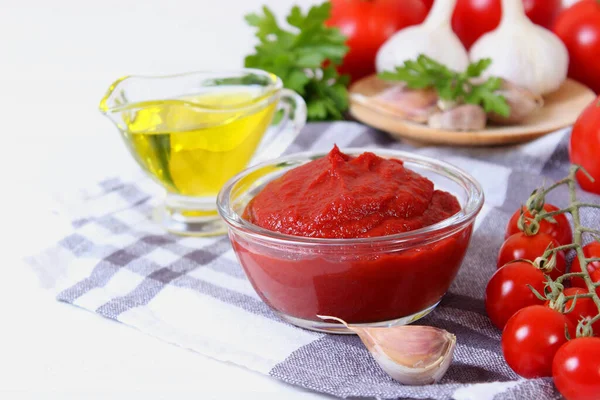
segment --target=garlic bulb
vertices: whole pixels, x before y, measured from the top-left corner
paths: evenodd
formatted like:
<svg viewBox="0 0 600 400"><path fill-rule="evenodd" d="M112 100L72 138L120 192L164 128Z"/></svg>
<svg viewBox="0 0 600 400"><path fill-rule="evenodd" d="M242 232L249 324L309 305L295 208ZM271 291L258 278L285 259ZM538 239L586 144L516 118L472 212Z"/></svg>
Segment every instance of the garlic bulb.
<svg viewBox="0 0 600 400"><path fill-rule="evenodd" d="M528 89L537 94L543 95L557 90L566 78L568 70L569 60L567 49L560 39L550 31L531 22L525 14L522 0L502 0L503 17L498 28L482 36L473 46L470 51L470 57L472 61L488 58L492 58L492 65L485 71L484 76L496 76L501 77L517 85Z"/></svg>
<svg viewBox="0 0 600 400"><path fill-rule="evenodd" d="M425 54L436 61L445 65L449 68L458 71L464 71L469 63L467 51L453 31L450 23L456 0L436 0L426 20L420 25L405 28L396 33L382 45L378 52L376 59L376 67L378 72L393 71L396 66L402 65L404 61L415 59L421 54Z"/></svg>
<svg viewBox="0 0 600 400"><path fill-rule="evenodd" d="M375 360L385 372L395 380L407 385L424 385L438 382L444 376L452 361L457 338L448 332L434 327L409 325L386 328L367 328L352 326L337 317L319 316L319 318L338 321L357 334L370 352Z"/></svg>

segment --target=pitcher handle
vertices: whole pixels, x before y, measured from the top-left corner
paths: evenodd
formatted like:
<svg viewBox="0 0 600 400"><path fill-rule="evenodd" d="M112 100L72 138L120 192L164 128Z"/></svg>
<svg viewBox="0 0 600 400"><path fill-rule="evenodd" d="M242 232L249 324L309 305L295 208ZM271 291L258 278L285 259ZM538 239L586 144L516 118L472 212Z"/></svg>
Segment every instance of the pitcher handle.
<svg viewBox="0 0 600 400"><path fill-rule="evenodd" d="M270 127L264 138L262 143L252 160L250 164L256 164L271 159L279 157L291 144L296 138L306 123L307 113L307 109L306 104L301 96L292 90L282 88L277 110L275 116L280 111L284 112L281 118L276 125Z"/></svg>

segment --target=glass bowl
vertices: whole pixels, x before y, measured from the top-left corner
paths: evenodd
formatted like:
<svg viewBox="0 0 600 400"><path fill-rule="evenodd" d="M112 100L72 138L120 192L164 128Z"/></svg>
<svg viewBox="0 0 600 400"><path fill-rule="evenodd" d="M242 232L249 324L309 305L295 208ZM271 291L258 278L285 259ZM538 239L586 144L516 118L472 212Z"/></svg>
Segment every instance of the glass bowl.
<svg viewBox="0 0 600 400"><path fill-rule="evenodd" d="M408 232L378 237L342 239L313 238L288 235L264 229L243 219L242 215L247 204L268 183L294 168L327 155L321 152L305 152L279 158L257 165L242 172L227 182L219 193L217 201L218 211L227 224L230 239L237 257L258 295L285 320L302 328L333 333L351 333L341 324L322 321L317 315L335 316L355 325L365 324L372 327L408 324L428 314L439 302L454 280L468 247L475 219L485 201L481 185L471 176L455 166L430 158L400 151L373 149L341 149L344 153L355 156L369 150L381 157L401 159L406 167L430 179L437 189L446 191L456 196L462 208L458 213L436 224Z"/></svg>

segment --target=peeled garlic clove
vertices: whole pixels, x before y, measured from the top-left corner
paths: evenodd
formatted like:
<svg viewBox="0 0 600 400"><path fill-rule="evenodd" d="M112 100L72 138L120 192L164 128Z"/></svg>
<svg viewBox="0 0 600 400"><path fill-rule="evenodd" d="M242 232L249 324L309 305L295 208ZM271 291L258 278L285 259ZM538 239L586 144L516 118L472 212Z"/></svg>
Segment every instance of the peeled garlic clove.
<svg viewBox="0 0 600 400"><path fill-rule="evenodd" d="M438 96L435 90L431 89L409 89L403 84L397 84L382 91L376 95L368 98L370 106L374 106L400 118L417 122L426 122L430 116L437 111L437 106Z"/></svg>
<svg viewBox="0 0 600 400"><path fill-rule="evenodd" d="M543 97L523 87L517 85L503 79L502 87L496 91L496 94L502 95L506 100L510 108L510 113L507 118L496 113L488 113L488 119L493 122L500 124L513 124L520 123L533 113L542 107L544 103Z"/></svg>
<svg viewBox="0 0 600 400"><path fill-rule="evenodd" d="M448 110L439 112L434 114L429 117L428 122L429 127L436 129L459 131L468 131L485 129L487 116L482 107L470 104L464 104Z"/></svg>
<svg viewBox="0 0 600 400"><path fill-rule="evenodd" d="M370 352L375 360L385 372L395 380L407 385L422 385L436 383L444 376L452 361L456 344L456 336L446 331L435 327L410 325L385 328L367 328L351 326L342 320L335 317L319 316L319 318L338 321L357 334Z"/></svg>

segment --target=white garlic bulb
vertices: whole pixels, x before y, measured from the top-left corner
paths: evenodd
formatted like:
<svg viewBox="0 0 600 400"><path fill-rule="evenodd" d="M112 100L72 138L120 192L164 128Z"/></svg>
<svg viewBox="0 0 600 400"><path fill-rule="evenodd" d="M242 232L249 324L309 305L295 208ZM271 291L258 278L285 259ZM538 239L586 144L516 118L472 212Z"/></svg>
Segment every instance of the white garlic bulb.
<svg viewBox="0 0 600 400"><path fill-rule="evenodd" d="M464 71L469 64L468 53L452 29L450 20L457 0L436 0L427 18L422 24L405 28L396 33L382 45L377 54L376 61L377 72L393 71L396 66L400 66L407 60L412 60L423 54L446 66L451 69L458 71Z"/></svg>
<svg viewBox="0 0 600 400"><path fill-rule="evenodd" d="M510 82L528 89L537 94L544 95L557 90L567 77L569 57L566 47L556 35L548 30L531 22L526 16L522 0L502 0L502 10L503 14L500 25L494 30L482 36L473 46L470 51L470 60L475 61L486 58L492 58L492 65L484 72L484 76L496 76L504 78Z"/></svg>
<svg viewBox="0 0 600 400"><path fill-rule="evenodd" d="M343 324L358 335L380 367L395 380L407 385L423 385L439 382L448 369L452 361L456 344L456 336L442 329L428 326L419 326L409 325L384 328L366 328L349 325L338 317L320 316L318 318L335 320Z"/></svg>

